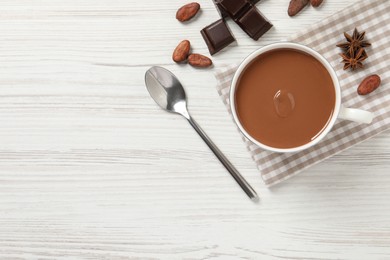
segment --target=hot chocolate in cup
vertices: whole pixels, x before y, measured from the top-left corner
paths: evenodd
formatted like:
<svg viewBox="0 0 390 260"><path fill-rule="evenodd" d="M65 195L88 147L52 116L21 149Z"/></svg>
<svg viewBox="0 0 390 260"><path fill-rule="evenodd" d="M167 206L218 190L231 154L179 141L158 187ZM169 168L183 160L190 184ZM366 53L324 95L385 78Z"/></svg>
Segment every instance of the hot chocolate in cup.
<svg viewBox="0 0 390 260"><path fill-rule="evenodd" d="M244 59L235 73L231 84L230 99L230 105L234 120L242 133L251 141L264 149L275 152L297 152L308 148L316 144L326 136L332 128L337 119L344 119L362 123L371 123L373 116L371 112L358 109L346 108L341 105L341 95L339 82L336 73L325 58L311 48L300 44L289 42L281 42L268 45L257 50Z"/></svg>

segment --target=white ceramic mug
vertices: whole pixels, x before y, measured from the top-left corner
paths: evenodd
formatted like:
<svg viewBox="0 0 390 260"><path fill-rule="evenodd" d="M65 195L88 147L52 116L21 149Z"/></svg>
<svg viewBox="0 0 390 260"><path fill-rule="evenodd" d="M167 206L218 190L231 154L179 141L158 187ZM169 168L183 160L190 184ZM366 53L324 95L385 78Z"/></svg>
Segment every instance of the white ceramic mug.
<svg viewBox="0 0 390 260"><path fill-rule="evenodd" d="M316 144L323 139L332 128L338 118L366 124L371 123L374 115L370 112L358 109L346 108L341 105L341 94L339 82L336 73L326 59L321 55L309 47L300 44L289 42L278 42L263 47L257 50L244 59L244 60L239 66L235 73L231 84L230 99L230 105L234 120L242 133L251 141L263 149L275 152L297 152L308 148ZM333 114L326 127L317 137L310 142L300 146L291 148L279 148L271 147L260 142L251 136L243 127L240 122L236 111L235 96L238 81L241 74L250 62L260 55L268 51L279 49L287 49L285 48L298 50L310 55L318 60L327 70L332 79L335 90L335 105Z"/></svg>

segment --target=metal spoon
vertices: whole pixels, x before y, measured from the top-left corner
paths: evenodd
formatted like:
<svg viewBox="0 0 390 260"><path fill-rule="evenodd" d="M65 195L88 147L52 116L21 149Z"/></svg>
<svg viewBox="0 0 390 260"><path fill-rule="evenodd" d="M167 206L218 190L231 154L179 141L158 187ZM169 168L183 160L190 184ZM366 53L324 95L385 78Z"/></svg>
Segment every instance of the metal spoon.
<svg viewBox="0 0 390 260"><path fill-rule="evenodd" d="M254 190L241 175L222 153L195 121L189 114L187 108L187 101L185 92L183 87L177 78L169 71L161 67L155 66L147 71L145 75L145 84L151 96L160 107L169 112L179 114L186 118L191 125L214 153L216 156L226 168L232 176L245 192L252 200L258 200L258 196Z"/></svg>

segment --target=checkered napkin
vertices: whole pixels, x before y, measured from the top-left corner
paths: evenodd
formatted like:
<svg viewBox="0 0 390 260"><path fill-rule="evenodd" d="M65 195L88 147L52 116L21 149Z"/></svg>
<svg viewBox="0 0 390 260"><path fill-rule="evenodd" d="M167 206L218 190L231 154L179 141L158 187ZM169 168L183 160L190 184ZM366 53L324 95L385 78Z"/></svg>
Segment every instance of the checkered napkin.
<svg viewBox="0 0 390 260"><path fill-rule="evenodd" d="M377 134L390 128L390 0L363 0L292 36L289 40L309 46L324 56L335 70L339 78L342 97L342 103L345 107L358 108L374 112L374 121L368 125L346 121L338 120L326 137L316 145L306 150L300 152L284 154L269 152L263 150L247 139L243 138L248 149L259 170L266 185L271 186L280 182L296 174L301 171ZM342 51L335 44L345 41L343 32L351 33L356 26L359 31L366 31L366 39L373 45L365 49L369 58L364 61L364 69L352 71L343 71L343 65L340 61L341 57L337 54ZM230 114L229 99L230 83L238 65L232 65L219 70L215 75L218 81L217 89ZM355 92L362 79L371 74L379 74L382 80L381 86L374 92L366 96L360 96Z"/></svg>

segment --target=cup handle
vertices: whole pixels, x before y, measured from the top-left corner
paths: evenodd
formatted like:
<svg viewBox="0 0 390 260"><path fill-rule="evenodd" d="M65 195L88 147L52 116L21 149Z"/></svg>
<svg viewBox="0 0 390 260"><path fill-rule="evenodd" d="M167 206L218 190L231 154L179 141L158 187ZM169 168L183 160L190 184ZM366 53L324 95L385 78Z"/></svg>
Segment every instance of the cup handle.
<svg viewBox="0 0 390 260"><path fill-rule="evenodd" d="M339 114L339 118L360 123L370 124L372 122L374 115L373 117L373 113L366 111L358 109L350 108L346 108L342 106L341 106Z"/></svg>

